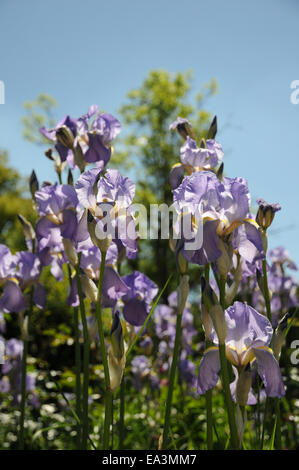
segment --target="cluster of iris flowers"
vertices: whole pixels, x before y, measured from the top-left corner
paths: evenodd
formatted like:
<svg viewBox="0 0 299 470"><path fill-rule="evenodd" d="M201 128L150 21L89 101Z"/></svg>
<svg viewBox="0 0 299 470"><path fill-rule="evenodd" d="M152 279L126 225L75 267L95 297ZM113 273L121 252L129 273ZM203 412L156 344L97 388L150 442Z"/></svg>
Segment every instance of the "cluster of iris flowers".
<svg viewBox="0 0 299 470"><path fill-rule="evenodd" d="M100 445L102 449L110 449L113 394L123 383L128 358L138 340L145 354L132 357L131 366L136 390L140 389L145 378L149 378L153 390L160 385L159 373L163 373L168 389L159 448L168 449L170 444L171 413L176 371L195 396L205 395L207 415L207 448L213 449L213 413L212 390L221 381L230 432L229 448L240 449L246 422L246 407L260 402L264 396L273 398L277 419L277 448L281 447L279 424L280 399L284 396L285 390L278 361L290 321L290 314L297 305L296 282L285 270L297 268L282 247L270 251L267 262L267 231L281 206L259 199L256 217L252 214L249 190L246 179L223 176L223 147L216 141L217 121L213 120L206 139L198 141L188 120L179 117L170 127L170 131L177 130L184 140L180 153L180 162L172 168L170 176L174 205L179 222L188 215L196 232L196 213L201 207L202 241L199 247L190 249L190 239L184 239L184 233L170 242L176 261L179 278L178 289L169 296L167 305L158 302L165 286L158 286L143 273L136 271L121 277L120 267L124 260L135 258L138 250L134 212L130 210L134 198L135 186L132 180L108 166L113 151L112 142L121 130L120 122L109 114L100 112L97 106L91 106L88 113L76 119L66 116L52 129L40 129L41 133L54 145L45 153L54 163L59 182L40 185L34 171L30 179L30 189L38 218L35 228L23 217L19 216L26 238L27 250L12 254L7 246L0 245L0 276L3 286L0 302L0 313L19 314L21 339L6 340L6 359L2 369L0 393L11 391L15 402L20 408L18 439L19 449L24 448L24 428L26 403L38 407L34 378L27 370L32 310L46 308L46 290L40 281L43 268L48 265L58 283L67 271L69 286L67 302L74 312L74 326L76 381L76 419L78 448L84 449L96 447L90 438L89 405L89 365L91 340L95 337L100 350L105 382L105 415ZM196 346L204 351L198 368L194 363L192 343L197 334L188 298L190 265L199 265L198 305L206 342ZM109 338L104 336L103 315L109 316L111 327ZM149 360L153 342L158 338L159 344L155 361ZM106 235L104 218L110 216L114 231ZM68 166L68 184L62 184L62 172ZM84 346L82 362L79 344L82 333ZM79 170L81 175L74 182L74 174ZM0 327L3 333L6 326L0 320ZM92 313L92 318L86 312L88 304ZM263 436L261 432L260 443L263 448Z"/></svg>

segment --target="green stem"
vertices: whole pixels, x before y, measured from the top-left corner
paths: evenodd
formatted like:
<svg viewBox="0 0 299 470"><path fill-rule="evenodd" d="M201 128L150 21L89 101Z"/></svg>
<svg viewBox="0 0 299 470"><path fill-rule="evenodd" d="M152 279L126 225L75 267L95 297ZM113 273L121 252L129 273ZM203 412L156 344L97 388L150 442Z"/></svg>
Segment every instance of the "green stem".
<svg viewBox="0 0 299 470"><path fill-rule="evenodd" d="M89 376L90 343L90 341L87 322L83 294L80 277L80 265L81 253L79 253L78 259L78 263L76 267L76 276L78 292L80 309L81 317L83 328L84 343L83 358L83 388L82 411L82 437L81 446L83 450L87 450L88 446L87 444L89 435L88 432L88 398Z"/></svg>
<svg viewBox="0 0 299 470"><path fill-rule="evenodd" d="M205 395L206 403L207 428L207 449L212 451L213 447L213 429L212 408L212 390L208 390ZM204 273L206 282L209 283L210 273L210 267L208 263L204 268ZM207 348L211 345L209 341L207 339L206 344L206 348Z"/></svg>
<svg viewBox="0 0 299 470"><path fill-rule="evenodd" d="M162 440L162 449L167 448L168 443L168 439L170 424L170 417L172 401L174 385L177 367L178 358L180 349L181 335L181 330L182 318L184 307L185 306L181 306L177 313L176 330L175 341L174 345L173 356L171 365L169 381L167 398L165 410L164 422L164 426Z"/></svg>
<svg viewBox="0 0 299 470"><path fill-rule="evenodd" d="M270 398L266 397L265 408L264 410L263 423L262 433L260 446L260 450L263 450L264 443L265 429L266 425L266 421L269 404L269 399Z"/></svg>
<svg viewBox="0 0 299 470"><path fill-rule="evenodd" d="M82 410L81 409L81 360L80 341L79 322L79 316L78 307L74 307L73 311L74 315L74 328L75 350L75 377L76 375L75 384L76 406L75 408L77 416L81 419ZM80 421L77 424L77 449L80 449L81 437L81 426ZM68 264L68 276L70 288L72 283L71 269Z"/></svg>
<svg viewBox="0 0 299 470"><path fill-rule="evenodd" d="M212 390L208 390L205 395L206 403L207 426L207 450L212 450L213 448L213 430L212 409Z"/></svg>
<svg viewBox="0 0 299 470"><path fill-rule="evenodd" d="M81 419L82 410L81 409L81 355L80 346L79 323L79 319L78 308L74 306L74 319L75 341L75 365L76 381L75 385L76 403L76 412L79 418ZM80 423L77 423L77 448L80 449L81 435L81 428Z"/></svg>
<svg viewBox="0 0 299 470"><path fill-rule="evenodd" d="M266 310L268 319L272 325L271 305L270 302L270 297L268 284L267 273L267 266L266 259L263 259L262 263L263 275L263 281L264 293L263 291L266 306Z"/></svg>
<svg viewBox="0 0 299 470"><path fill-rule="evenodd" d="M34 288L32 285L30 293L29 307L27 317L27 331L24 332L23 343L22 364L21 367L21 393L20 414L20 418L19 437L18 442L19 446L19 450L24 450L24 428L25 416L26 396L27 392L26 387L27 365L28 350L29 342L30 322L33 309L33 300Z"/></svg>
<svg viewBox="0 0 299 470"><path fill-rule="evenodd" d="M102 318L102 310L101 306L102 294L102 289L104 276L106 256L106 252L101 252L101 259L100 274L98 286L98 298L96 306L96 315L99 335L101 355L104 369L105 385L105 418L104 423L103 444L102 449L107 451L109 447L110 427L112 420L112 392L110 388L110 377L108 363L107 352L105 342L104 332Z"/></svg>
<svg viewBox="0 0 299 470"><path fill-rule="evenodd" d="M125 384L124 375L120 386L120 400L119 421L119 439L118 450L122 450L123 449L124 439L124 424L125 404Z"/></svg>
<svg viewBox="0 0 299 470"><path fill-rule="evenodd" d="M226 280L225 278L221 276L219 282L220 299L220 303L223 309L224 311L226 307L225 298L225 290Z"/></svg>
<svg viewBox="0 0 299 470"><path fill-rule="evenodd" d="M275 412L277 420L276 423L276 434L275 439L276 449L278 450L282 450L281 433L281 423L280 406L280 402L279 398L275 398Z"/></svg>
<svg viewBox="0 0 299 470"><path fill-rule="evenodd" d="M238 437L236 425L234 407L231 396L229 380L227 362L225 350L225 344L219 344L219 349L221 369L221 377L224 393L230 430L232 446L236 450L239 446L238 441Z"/></svg>
<svg viewBox="0 0 299 470"><path fill-rule="evenodd" d="M235 416L234 406L231 395L228 370L226 355L226 349L225 344L219 344L219 350L221 370L221 377L227 411L228 418L232 445L235 450L239 447L237 430ZM225 308L225 286L226 280L222 276L220 279L220 303L224 311Z"/></svg>

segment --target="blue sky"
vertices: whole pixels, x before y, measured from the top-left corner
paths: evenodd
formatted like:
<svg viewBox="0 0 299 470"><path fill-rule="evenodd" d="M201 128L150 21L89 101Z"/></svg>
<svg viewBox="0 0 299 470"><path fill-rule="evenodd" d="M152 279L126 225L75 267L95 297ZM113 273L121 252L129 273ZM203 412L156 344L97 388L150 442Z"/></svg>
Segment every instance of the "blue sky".
<svg viewBox="0 0 299 470"><path fill-rule="evenodd" d="M43 157L41 149L23 140L21 128L24 101L34 99L41 91L52 95L58 100L57 119L66 114L78 116L94 103L115 115L129 90L139 86L149 70L162 68L172 72L194 70L194 90L199 90L202 85L213 77L219 82L219 93L207 103L208 110L217 115L220 129L218 137L225 151L225 169L228 176L242 176L248 179L253 201L260 196L271 202L279 202L283 209L277 216L273 226L270 246L284 244L299 265L299 106L290 103L290 83L299 78L299 2L295 0L208 1L196 0L110 0L106 2L99 0L53 0L49 3L38 0L0 0L0 78L5 84L5 104L0 106L0 147L9 150L11 164L26 176L34 167L41 180L54 178L51 163Z"/></svg>

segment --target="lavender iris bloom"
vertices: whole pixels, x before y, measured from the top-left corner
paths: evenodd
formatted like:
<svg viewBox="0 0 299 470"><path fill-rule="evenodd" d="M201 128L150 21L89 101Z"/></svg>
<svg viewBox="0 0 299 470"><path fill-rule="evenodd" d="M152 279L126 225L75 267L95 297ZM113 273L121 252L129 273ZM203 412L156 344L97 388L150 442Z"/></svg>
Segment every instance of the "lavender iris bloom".
<svg viewBox="0 0 299 470"><path fill-rule="evenodd" d="M221 145L217 142L215 140L209 139L206 142L206 148L198 148L195 141L189 137L187 137L187 140L181 148L180 153L180 157L182 164L186 165L192 168L196 171L203 170L203 169L208 170L214 168L222 161L223 155L223 151Z"/></svg>
<svg viewBox="0 0 299 470"><path fill-rule="evenodd" d="M0 382L0 391L5 392L12 392L13 396L13 405L17 405L20 401L21 383L21 372L22 364L23 346L23 342L14 338L7 340L5 346L6 356L6 360L2 367L2 372L4 376ZM26 374L26 388L27 392L31 392L31 403L33 404L38 404L37 397L34 393L35 385L35 375L30 372Z"/></svg>
<svg viewBox="0 0 299 470"><path fill-rule="evenodd" d="M84 208L89 210L95 218L100 229L102 229L102 220L105 212L109 220L109 225L107 228L107 235L111 235L113 240L117 245L120 252L123 246L130 258L135 257L137 252L137 237L135 224L133 216L130 211L130 206L133 200L135 192L135 185L130 179L121 175L118 170L107 170L103 176L101 170L96 167L83 173L80 177L75 185L80 205Z"/></svg>
<svg viewBox="0 0 299 470"><path fill-rule="evenodd" d="M78 202L76 191L71 185L59 185L56 183L53 185L48 185L44 186L38 191L35 194L36 201L38 205L38 212L40 216L44 216L54 224L61 226L61 232L64 237L69 238L69 233L74 230L76 223L76 217L75 212Z"/></svg>
<svg viewBox="0 0 299 470"><path fill-rule="evenodd" d="M129 290L127 294L121 299L124 303L123 312L124 318L133 326L142 326L148 315L152 301L158 292L158 287L147 276L142 273L135 271L133 274L122 277L123 282L125 283Z"/></svg>
<svg viewBox="0 0 299 470"><path fill-rule="evenodd" d="M78 120L78 135L75 141L75 145L79 145L82 151L84 160L88 163L96 163L102 167L105 167L109 161L111 156L111 141L117 136L121 130L120 122L113 116L107 113L98 113L98 109L96 106L92 106L87 114L83 115Z"/></svg>
<svg viewBox="0 0 299 470"><path fill-rule="evenodd" d="M222 254L219 244L219 239L226 241L231 238L232 248L237 249L241 255L250 262L264 257L262 242L256 222L250 218L250 196L246 180L242 178L224 178L222 183L212 171L201 171L185 177L181 185L173 191L174 205L178 213L190 214L193 220L198 210L202 216L203 228L203 243L201 248L197 250L183 250L184 257L191 262L198 264L204 264L216 261Z"/></svg>
<svg viewBox="0 0 299 470"><path fill-rule="evenodd" d="M267 318L245 303L236 302L225 311L225 319L227 326L227 336L225 342L227 359L237 368L240 373L248 363L256 361L257 365L258 373L263 381L267 395L271 397L280 397L284 396L285 392L280 370L278 363L269 347L273 332L272 326ZM219 378L220 364L219 352L217 347L218 339L214 330L211 337L215 345L206 351L199 366L198 379L198 393L203 394L217 384Z"/></svg>
<svg viewBox="0 0 299 470"><path fill-rule="evenodd" d="M77 120L71 118L67 115L57 123L57 124L54 128L48 129L44 127L40 128L40 131L42 135L55 144L55 148L59 155L62 162L67 160L73 167L73 157L72 150L66 146L61 143L57 138L57 132L59 132L59 129L65 126L68 128L74 139L77 133Z"/></svg>
<svg viewBox="0 0 299 470"><path fill-rule="evenodd" d="M44 286L38 282L41 274L42 266L40 259L38 255L34 253L23 251L16 253L16 258L18 269L16 275L19 281L19 284L23 290L30 285L34 285L33 301L38 308L43 309L46 303L46 292Z"/></svg>

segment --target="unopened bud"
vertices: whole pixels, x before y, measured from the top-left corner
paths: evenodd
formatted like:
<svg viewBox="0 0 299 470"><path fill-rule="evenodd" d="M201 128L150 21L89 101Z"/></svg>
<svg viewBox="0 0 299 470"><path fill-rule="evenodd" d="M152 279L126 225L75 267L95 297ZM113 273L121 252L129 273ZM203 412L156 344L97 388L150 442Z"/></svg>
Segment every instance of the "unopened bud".
<svg viewBox="0 0 299 470"><path fill-rule="evenodd" d="M18 214L18 218L22 226L23 231L26 239L34 240L35 238L35 232L33 228L31 223L24 217L20 214Z"/></svg>
<svg viewBox="0 0 299 470"><path fill-rule="evenodd" d="M274 333L272 338L271 347L276 358L278 361L281 351L281 350L285 343L286 338L285 337L285 331L287 327L288 319L291 313L287 313L280 321Z"/></svg>
<svg viewBox="0 0 299 470"><path fill-rule="evenodd" d="M270 204L260 198L260 199L257 200L258 205L259 203L259 208L256 217L256 221L261 228L265 230L269 228L273 221L276 212L280 210L281 210L281 206L278 204Z"/></svg>
<svg viewBox="0 0 299 470"><path fill-rule="evenodd" d="M106 234L106 238L104 235L105 235L97 223L96 219L95 219L92 214L88 209L87 216L87 225L89 234L91 239L95 246L99 248L101 252L107 252L108 249L111 244L112 240L112 237Z"/></svg>
<svg viewBox="0 0 299 470"><path fill-rule="evenodd" d="M195 136L192 127L190 123L187 119L179 117L178 117L175 122L170 125L170 130L174 130L176 129L179 134L186 140L189 135L193 140L195 140Z"/></svg>
<svg viewBox="0 0 299 470"><path fill-rule="evenodd" d="M203 303L207 309L209 311L212 306L215 305L219 304L216 294L204 277L202 275L201 280L202 300Z"/></svg>
<svg viewBox="0 0 299 470"><path fill-rule="evenodd" d="M182 250L178 250L180 251L176 251L176 258L177 268L180 274L183 275L187 273L188 271L188 262L185 258L182 253Z"/></svg>
<svg viewBox="0 0 299 470"><path fill-rule="evenodd" d="M207 133L207 139L215 139L217 132L217 117L216 115L213 119L209 129Z"/></svg>
<svg viewBox="0 0 299 470"><path fill-rule="evenodd" d="M218 337L219 343L221 344L225 344L225 340L227 335L227 326L226 324L224 312L220 304L217 304L212 306L209 311L210 316L211 316L214 328Z"/></svg>
<svg viewBox="0 0 299 470"><path fill-rule="evenodd" d="M210 316L207 309L204 304L202 304L201 313L201 319L205 334L206 339L210 340L211 335L213 327L213 324Z"/></svg>
<svg viewBox="0 0 299 470"><path fill-rule="evenodd" d="M50 149L47 149L44 154L45 154L46 157L52 161L56 160L55 159L53 156L53 151L50 147Z"/></svg>
<svg viewBox="0 0 299 470"><path fill-rule="evenodd" d="M221 182L223 178L224 168L224 163L222 162L218 169L216 174L218 179L219 179Z"/></svg>
<svg viewBox="0 0 299 470"><path fill-rule="evenodd" d="M73 149L72 149L74 157L75 164L77 165L81 172L83 172L85 168L86 164L86 163L83 157L83 153L80 144L77 142Z"/></svg>
<svg viewBox="0 0 299 470"><path fill-rule="evenodd" d="M126 358L124 348L124 343L121 322L119 318L119 314L116 312L114 315L112 326L110 334L111 340L111 347L109 350L108 359L108 363L110 378L110 388L113 392L119 386L122 380L124 368L125 368Z"/></svg>
<svg viewBox="0 0 299 470"><path fill-rule="evenodd" d="M63 238L62 242L63 240L64 251L67 258L71 264L71 265L75 266L78 262L78 256L73 243L71 240Z"/></svg>
<svg viewBox="0 0 299 470"><path fill-rule="evenodd" d="M226 279L228 274L232 267L233 249L233 245L229 242L224 242L220 237L218 241L218 246L221 252L221 256L217 259L217 265L219 272L222 277Z"/></svg>
<svg viewBox="0 0 299 470"><path fill-rule="evenodd" d="M74 148L73 147L74 141L74 136L71 130L67 126L63 125L56 130L56 137L58 141L59 142L66 147L70 149Z"/></svg>
<svg viewBox="0 0 299 470"><path fill-rule="evenodd" d="M177 292L178 304L178 312L183 312L188 297L189 289L189 276L185 275L181 275L180 280L180 281Z"/></svg>
<svg viewBox="0 0 299 470"><path fill-rule="evenodd" d="M87 275L82 273L80 277L82 288L86 296L91 302L96 303L98 299L98 290L96 285Z"/></svg>
<svg viewBox="0 0 299 470"><path fill-rule="evenodd" d="M239 374L236 387L236 400L238 404L242 406L246 406L248 400L248 396L250 391L252 380L251 375L250 364L247 364L247 365Z"/></svg>
<svg viewBox="0 0 299 470"><path fill-rule="evenodd" d="M30 177L29 182L29 186L31 194L33 199L35 199L35 192L38 191L39 187L39 184L35 171L33 170Z"/></svg>
<svg viewBox="0 0 299 470"><path fill-rule="evenodd" d="M113 321L110 333L111 342L111 346L113 353L113 354L116 358L120 359L123 357L124 353L124 344L122 327L118 312L116 312L113 317Z"/></svg>
<svg viewBox="0 0 299 470"><path fill-rule="evenodd" d="M72 171L69 167L68 173L67 180L68 185L73 186L74 184L73 176Z"/></svg>

